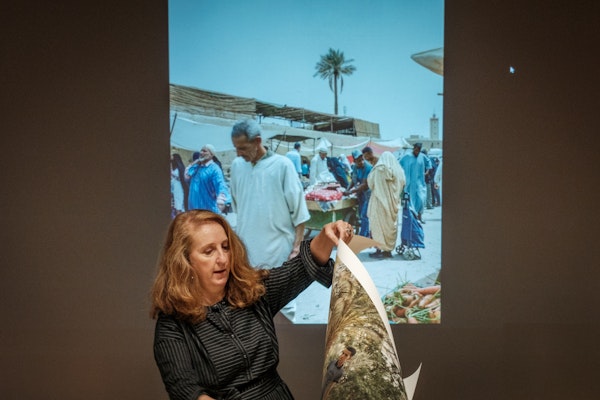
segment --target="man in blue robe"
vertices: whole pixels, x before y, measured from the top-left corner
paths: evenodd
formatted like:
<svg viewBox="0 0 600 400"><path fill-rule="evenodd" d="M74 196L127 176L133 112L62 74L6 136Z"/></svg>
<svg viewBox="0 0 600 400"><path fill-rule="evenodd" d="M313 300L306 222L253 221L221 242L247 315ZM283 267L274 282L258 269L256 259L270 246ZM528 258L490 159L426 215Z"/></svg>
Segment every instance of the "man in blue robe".
<svg viewBox="0 0 600 400"><path fill-rule="evenodd" d="M301 157L300 152L301 145L298 141L294 144L294 148L286 153L286 157L290 159L294 165L295 168L298 175L300 179L302 175Z"/></svg>
<svg viewBox="0 0 600 400"><path fill-rule="evenodd" d="M356 150L352 153L354 160L354 164L352 168L352 182L345 194L355 194L357 198L360 227L359 235L366 237L370 237L369 222L367 213L368 207L368 203L370 198L371 192L368 186L367 178L372 168L371 164L364 160L363 154L360 151Z"/></svg>
<svg viewBox="0 0 600 400"><path fill-rule="evenodd" d="M189 181L189 190L188 205L189 209L204 209L212 211L216 213L220 213L224 210L226 205L231 203L231 197L221 169L213 160L215 151L213 145L205 145L200 152L200 156L188 169L186 173L186 177Z"/></svg>
<svg viewBox="0 0 600 400"><path fill-rule="evenodd" d="M409 193L411 206L417 214L419 221L423 224L422 215L425 204L427 194L427 190L425 180L425 176L428 166L428 162L425 155L421 153L422 143L415 143L413 147L413 151L404 155L400 160L400 164L405 172L406 182L405 191Z"/></svg>

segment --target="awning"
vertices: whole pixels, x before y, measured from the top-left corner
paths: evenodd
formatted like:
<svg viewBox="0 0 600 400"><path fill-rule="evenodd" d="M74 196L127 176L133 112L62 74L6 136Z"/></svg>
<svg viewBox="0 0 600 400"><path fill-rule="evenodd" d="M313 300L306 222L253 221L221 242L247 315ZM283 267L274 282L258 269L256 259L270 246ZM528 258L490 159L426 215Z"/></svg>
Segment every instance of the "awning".
<svg viewBox="0 0 600 400"><path fill-rule="evenodd" d="M417 53L410 56L414 61L437 74L443 76L444 74L444 47Z"/></svg>
<svg viewBox="0 0 600 400"><path fill-rule="evenodd" d="M210 124L198 122L179 116L175 118L172 116L171 121L172 130L171 137L171 146L191 151L199 151L201 147L207 144L213 145L218 152L234 150L231 138L231 134L232 126Z"/></svg>

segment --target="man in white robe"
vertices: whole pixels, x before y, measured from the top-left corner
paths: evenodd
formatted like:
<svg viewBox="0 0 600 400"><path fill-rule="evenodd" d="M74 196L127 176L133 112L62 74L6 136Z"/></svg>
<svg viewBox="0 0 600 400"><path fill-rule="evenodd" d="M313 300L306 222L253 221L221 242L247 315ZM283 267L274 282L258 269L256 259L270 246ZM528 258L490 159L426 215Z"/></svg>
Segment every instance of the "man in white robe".
<svg viewBox="0 0 600 400"><path fill-rule="evenodd" d="M372 238L381 244L375 252L370 254L371 257L380 259L385 258L392 258L392 251L395 247L398 231L397 220L400 207L400 196L405 185L406 181L404 172L395 158L391 153L386 151L382 154L377 163L372 169L367 178L368 186L371 191L371 195L368 206L368 215Z"/></svg>
<svg viewBox="0 0 600 400"><path fill-rule="evenodd" d="M312 159L310 165L310 172L309 177L311 186L319 182L324 182L323 178L327 179L330 176L327 174L329 171L327 163L327 155L328 153L326 147L319 147L318 152Z"/></svg>
<svg viewBox="0 0 600 400"><path fill-rule="evenodd" d="M292 162L284 156L276 154L262 146L262 142L260 126L254 120L243 120L235 125L232 130L232 141L238 156L233 162L231 168L231 188L232 205L237 215L235 230L246 245L250 262L254 266L260 268L272 268L277 267L298 254L300 245L304 237L304 223L310 219L301 182ZM293 320L294 306L283 310L287 317Z"/></svg>

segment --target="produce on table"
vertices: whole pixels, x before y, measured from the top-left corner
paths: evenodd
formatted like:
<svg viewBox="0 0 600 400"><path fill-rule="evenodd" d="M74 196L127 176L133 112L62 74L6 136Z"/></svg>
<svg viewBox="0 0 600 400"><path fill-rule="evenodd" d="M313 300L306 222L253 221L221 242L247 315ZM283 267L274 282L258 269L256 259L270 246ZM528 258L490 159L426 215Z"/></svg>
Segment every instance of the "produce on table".
<svg viewBox="0 0 600 400"><path fill-rule="evenodd" d="M441 285L434 285L426 287L418 287L412 284L408 283L399 287L392 292L383 297L383 302L390 322L395 323L424 324L437 324L441 322Z"/></svg>
<svg viewBox="0 0 600 400"><path fill-rule="evenodd" d="M305 200L322 201L334 201L341 200L343 196L343 193L339 184L328 184L323 187L316 187L305 195Z"/></svg>

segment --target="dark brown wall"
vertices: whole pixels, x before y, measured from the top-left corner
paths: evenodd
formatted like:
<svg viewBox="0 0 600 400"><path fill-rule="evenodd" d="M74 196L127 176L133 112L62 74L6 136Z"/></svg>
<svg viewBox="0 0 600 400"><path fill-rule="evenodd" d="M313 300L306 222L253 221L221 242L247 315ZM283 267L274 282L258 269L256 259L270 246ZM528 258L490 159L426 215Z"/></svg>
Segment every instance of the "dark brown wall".
<svg viewBox="0 0 600 400"><path fill-rule="evenodd" d="M597 372L600 368L598 295L600 262L597 161L598 74L594 54L597 50L599 6L590 1L525 1L475 2L460 0L446 3L444 219L443 238L444 321L441 326L394 326L393 330L405 374L424 363L415 399L596 399L600 393ZM0 330L0 390L3 399L166 399L151 353L153 322L147 318L147 292L152 279L155 259L168 217L168 88L167 1L148 0L135 2L44 2L2 5L2 156L0 310L3 320ZM281 371L299 400L317 398L326 327L280 325ZM516 75L508 74L509 64L516 66Z"/></svg>

